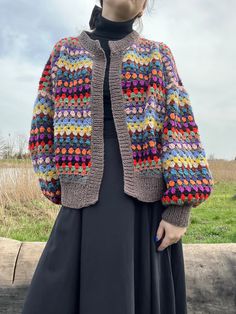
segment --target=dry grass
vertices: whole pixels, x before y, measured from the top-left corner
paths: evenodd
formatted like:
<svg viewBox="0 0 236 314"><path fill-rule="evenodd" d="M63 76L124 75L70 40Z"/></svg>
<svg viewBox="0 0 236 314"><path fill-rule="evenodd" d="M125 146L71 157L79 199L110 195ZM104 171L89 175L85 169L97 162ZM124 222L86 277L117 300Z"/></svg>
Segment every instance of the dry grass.
<svg viewBox="0 0 236 314"><path fill-rule="evenodd" d="M0 159L0 169L3 168L32 168L32 164L30 159L29 158L27 159Z"/></svg>
<svg viewBox="0 0 236 314"><path fill-rule="evenodd" d="M32 170L25 167L21 168L17 168L13 168L9 170L6 168L3 170L1 170L1 183L2 181L0 196L0 206L4 208L8 206L12 202L16 202L21 201L19 202L25 203L32 200L40 198L40 192L37 187L38 183L37 179Z"/></svg>
<svg viewBox="0 0 236 314"><path fill-rule="evenodd" d="M228 160L219 159L215 159L217 160L209 160L209 164L212 174L214 178L215 183L220 182L236 182L236 160L226 161Z"/></svg>
<svg viewBox="0 0 236 314"><path fill-rule="evenodd" d="M0 160L0 236L8 237L24 241L47 241L49 235L54 222L59 210L60 206L52 203L42 195L37 178L33 170L32 165L30 160L8 160L6 161ZM183 241L191 243L201 241L208 242L236 242L236 234L235 230L236 220L235 214L236 210L236 161L216 160L208 160L215 184L215 189L212 196L209 200L192 211L192 223L187 234Z"/></svg>
<svg viewBox="0 0 236 314"><path fill-rule="evenodd" d="M0 167L0 183L1 187L0 192L0 235L6 237L11 237L18 238L18 234L21 234L27 224L32 228L32 239L39 237L40 239L44 239L43 234L51 229L52 224L55 219L58 212L58 206L53 204L42 195L37 178L33 170L31 164L29 167L29 163L22 163L16 167L14 162L13 168L11 164L9 167Z"/></svg>

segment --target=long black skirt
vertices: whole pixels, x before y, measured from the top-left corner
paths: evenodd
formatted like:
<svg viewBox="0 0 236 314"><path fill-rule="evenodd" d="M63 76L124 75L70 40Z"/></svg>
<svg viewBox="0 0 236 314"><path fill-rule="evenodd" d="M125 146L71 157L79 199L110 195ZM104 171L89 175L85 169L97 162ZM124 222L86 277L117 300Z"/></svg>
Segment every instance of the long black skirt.
<svg viewBox="0 0 236 314"><path fill-rule="evenodd" d="M78 209L61 206L49 237L38 263L27 292L23 308L22 314L183 314L187 313L185 274L182 244L181 239L176 243L169 246L161 252L156 250L155 234L161 219L161 214L164 208L160 201L145 203L125 194L123 190L123 170L118 141L113 121L105 123L105 156L104 173L100 190L99 201L92 205Z"/></svg>

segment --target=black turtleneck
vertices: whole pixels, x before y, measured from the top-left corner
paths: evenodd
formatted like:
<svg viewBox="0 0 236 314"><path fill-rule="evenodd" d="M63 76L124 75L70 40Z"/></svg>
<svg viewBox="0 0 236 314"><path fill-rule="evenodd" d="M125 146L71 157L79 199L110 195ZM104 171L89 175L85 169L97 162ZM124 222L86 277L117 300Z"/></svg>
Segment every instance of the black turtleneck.
<svg viewBox="0 0 236 314"><path fill-rule="evenodd" d="M109 119L113 119L111 108L111 104L109 86L109 77L110 55L110 48L108 44L108 40L118 40L124 37L133 31L133 23L135 18L125 21L120 22L116 21L112 21L106 18L101 15L100 14L97 18L95 30L91 32L87 31L85 32L94 40L98 39L106 55L107 62L104 81L104 90L103 88L104 96L104 116L105 120Z"/></svg>
<svg viewBox="0 0 236 314"><path fill-rule="evenodd" d="M117 40L122 38L132 32L133 28L133 23L135 19L135 18L125 21L113 21L106 18L101 15L98 15L96 22L96 27L94 31L89 33L91 38L100 39L113 40Z"/></svg>

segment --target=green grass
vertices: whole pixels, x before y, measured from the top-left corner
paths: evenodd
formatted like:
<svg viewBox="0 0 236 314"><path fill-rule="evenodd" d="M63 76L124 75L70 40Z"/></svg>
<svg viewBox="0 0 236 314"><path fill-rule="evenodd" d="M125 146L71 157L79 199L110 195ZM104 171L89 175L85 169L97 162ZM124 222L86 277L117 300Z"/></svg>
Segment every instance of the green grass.
<svg viewBox="0 0 236 314"><path fill-rule="evenodd" d="M186 232L183 238L183 243L217 243L236 242L236 182L219 182L214 185L214 190L208 200L203 203L197 207L192 208L191 217L191 223Z"/></svg>
<svg viewBox="0 0 236 314"><path fill-rule="evenodd" d="M191 217L191 222L183 238L183 243L225 243L236 242L236 196L236 186L236 182L227 183L225 182L219 182L215 184L213 193L207 201L195 208L192 208ZM16 239L22 241L47 241L59 210L59 206L54 205L43 196L31 202L12 202L3 208L0 207L0 236Z"/></svg>
<svg viewBox="0 0 236 314"><path fill-rule="evenodd" d="M52 228L59 210L59 206L51 204L50 205L50 201L44 200L45 197L43 195L42 200L36 200L32 202L21 204L14 202L9 205L5 210L5 215L1 215L0 234L1 237L5 237L14 239L22 241L47 241Z"/></svg>

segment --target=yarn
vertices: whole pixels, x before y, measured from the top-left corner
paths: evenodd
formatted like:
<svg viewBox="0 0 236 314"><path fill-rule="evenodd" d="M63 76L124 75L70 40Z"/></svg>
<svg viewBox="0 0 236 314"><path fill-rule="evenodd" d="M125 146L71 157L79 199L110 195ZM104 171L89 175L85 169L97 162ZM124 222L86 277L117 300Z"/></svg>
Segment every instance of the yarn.
<svg viewBox="0 0 236 314"><path fill-rule="evenodd" d="M213 179L199 133L199 129L194 116L189 96L180 77L172 51L165 43L150 40L140 36L134 31L118 41L110 41L111 52L110 71L110 90L114 117L119 140L124 169L124 191L128 194L148 202L161 199L163 204L170 209L177 206L187 210L191 206L197 206L208 198L213 188ZM29 141L29 148L35 171L38 175L43 194L53 202L59 204L63 194L63 202L72 208L75 203L77 208L96 202L103 171L103 122L102 118L103 100L102 96L105 62L104 56L98 42L90 39L86 32L82 32L78 37L63 38L56 43L43 71L39 84L38 94L35 101ZM165 211L170 215L176 211Z"/></svg>

